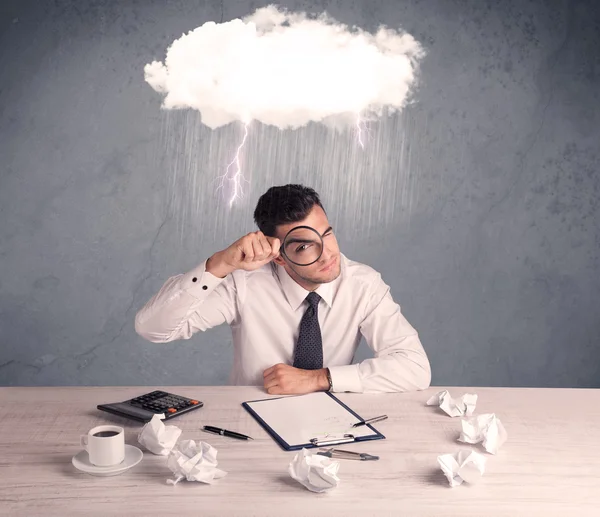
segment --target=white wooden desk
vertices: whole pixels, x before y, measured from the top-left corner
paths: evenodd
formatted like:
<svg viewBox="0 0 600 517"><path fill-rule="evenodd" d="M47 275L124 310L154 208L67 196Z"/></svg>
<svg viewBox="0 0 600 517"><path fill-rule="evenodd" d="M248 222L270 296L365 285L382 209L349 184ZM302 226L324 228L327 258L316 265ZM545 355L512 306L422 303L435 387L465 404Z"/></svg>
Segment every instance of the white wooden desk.
<svg viewBox="0 0 600 517"><path fill-rule="evenodd" d="M388 439L343 447L380 455L379 462L341 461L339 487L325 494L313 494L288 477L287 466L295 453L283 451L239 404L244 401L265 397L259 388L213 387L168 387L163 389L205 401L204 408L168 422L183 429L181 439L204 440L218 448L219 467L229 474L213 485L182 481L174 487L165 483L171 476L164 457L145 452L142 462L122 475L111 477L94 477L75 470L70 458L79 451L79 436L98 424L117 423L126 427L126 443L136 445L140 424L96 410L96 404L128 399L156 387L67 387L63 388L0 388L0 515L14 516L57 515L114 515L289 516L386 515L477 516L554 515L567 516L600 515L600 390L467 388L448 388L455 397L467 391L479 394L476 414L495 411L508 431L509 438L497 456L487 454L481 447L457 443L461 422L424 403L431 395L444 388L431 388L424 392L385 395L337 394L364 418L385 413L391 418L375 425ZM454 452L461 447L473 447L487 456L487 470L479 484L450 488L436 461L438 454ZM240 431L255 438L255 442L243 442L198 431L205 423Z"/></svg>

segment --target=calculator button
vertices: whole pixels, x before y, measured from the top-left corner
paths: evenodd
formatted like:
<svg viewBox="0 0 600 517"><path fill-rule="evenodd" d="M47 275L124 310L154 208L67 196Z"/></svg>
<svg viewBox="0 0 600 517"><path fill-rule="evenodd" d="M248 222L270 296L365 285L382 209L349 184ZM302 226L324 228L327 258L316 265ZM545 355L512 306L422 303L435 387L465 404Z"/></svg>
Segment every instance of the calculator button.
<svg viewBox="0 0 600 517"><path fill-rule="evenodd" d="M196 400L190 400L189 402L194 405L196 405L200 402Z"/></svg>
<svg viewBox="0 0 600 517"><path fill-rule="evenodd" d="M174 413L178 410L174 408L169 408L167 411L170 413Z"/></svg>

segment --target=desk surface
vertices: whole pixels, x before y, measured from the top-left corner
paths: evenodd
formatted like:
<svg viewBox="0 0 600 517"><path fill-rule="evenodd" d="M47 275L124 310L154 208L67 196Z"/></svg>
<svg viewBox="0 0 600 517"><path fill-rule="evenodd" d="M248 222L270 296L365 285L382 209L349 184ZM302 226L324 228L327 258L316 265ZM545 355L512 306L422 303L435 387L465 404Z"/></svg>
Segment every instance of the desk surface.
<svg viewBox="0 0 600 517"><path fill-rule="evenodd" d="M155 388L144 387L69 387L61 388L0 388L0 408L3 418L0 434L0 515L200 515L207 516L252 515L285 517L299 515L430 515L434 516L551 515L600 515L600 390L564 389L448 388L454 397L467 391L479 394L476 413L496 412L506 427L509 438L496 457L475 446L457 443L461 419L448 417L437 408L424 405L428 397L444 388L404 394L337 394L363 417L387 413L391 418L375 426L387 436L386 440L343 446L381 456L378 462L341 461L339 487L325 494L313 494L291 479L286 470L295 453L283 451L240 405L244 401L265 397L262 389L247 387L168 387L163 389L205 401L205 408L169 422L183 429L181 439L205 440L218 449L219 466L229 474L213 485L182 481L174 487L165 483L172 476L166 465L166 458L145 451L143 461L125 474L112 477L94 477L78 471L71 465L71 457L79 451L79 436L98 424L116 423L126 428L126 443L135 444L141 424L98 411L96 404L124 400ZM457 451L460 447L473 448L487 456L486 472L479 484L450 488L437 463L437 455ZM205 423L237 430L255 438L255 442L243 442L198 431Z"/></svg>

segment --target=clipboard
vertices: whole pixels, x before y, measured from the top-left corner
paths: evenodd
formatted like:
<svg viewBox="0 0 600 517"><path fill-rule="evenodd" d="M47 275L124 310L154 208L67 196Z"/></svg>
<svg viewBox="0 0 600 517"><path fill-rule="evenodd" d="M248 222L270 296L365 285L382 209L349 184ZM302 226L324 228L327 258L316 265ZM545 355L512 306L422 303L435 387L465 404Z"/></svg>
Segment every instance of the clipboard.
<svg viewBox="0 0 600 517"><path fill-rule="evenodd" d="M386 437L369 424L351 430L351 425L364 420L359 415L329 392L316 392L304 395L280 397L243 402L242 405L285 451L292 451L325 446L374 440L384 439Z"/></svg>

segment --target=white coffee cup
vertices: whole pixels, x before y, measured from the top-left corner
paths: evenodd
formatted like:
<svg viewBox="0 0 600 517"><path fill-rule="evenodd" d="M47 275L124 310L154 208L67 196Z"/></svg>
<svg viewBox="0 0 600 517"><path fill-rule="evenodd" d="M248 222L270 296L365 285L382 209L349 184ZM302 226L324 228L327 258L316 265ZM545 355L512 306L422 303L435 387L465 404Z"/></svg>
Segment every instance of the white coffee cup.
<svg viewBox="0 0 600 517"><path fill-rule="evenodd" d="M97 466L104 467L117 465L123 461L125 456L124 428L112 425L102 425L93 428L85 435L81 435L80 442L82 447L88 452L90 462Z"/></svg>

